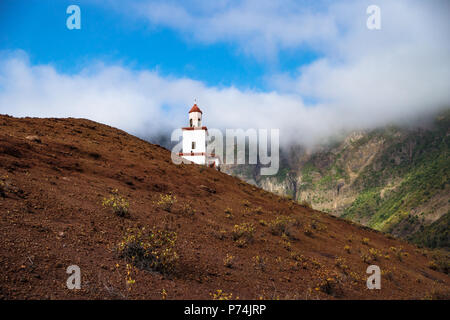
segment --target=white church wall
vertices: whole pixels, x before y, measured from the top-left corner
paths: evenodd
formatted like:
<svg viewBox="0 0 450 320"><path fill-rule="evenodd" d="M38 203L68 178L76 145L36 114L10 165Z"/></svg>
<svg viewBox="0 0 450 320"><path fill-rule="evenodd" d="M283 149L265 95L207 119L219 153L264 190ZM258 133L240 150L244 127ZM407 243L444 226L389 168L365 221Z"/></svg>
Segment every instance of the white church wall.
<svg viewBox="0 0 450 320"><path fill-rule="evenodd" d="M183 153L190 153L191 151L195 153L202 153L206 152L206 130L203 130L200 129L196 130L183 130ZM192 146L192 142L195 142L195 148L193 151Z"/></svg>

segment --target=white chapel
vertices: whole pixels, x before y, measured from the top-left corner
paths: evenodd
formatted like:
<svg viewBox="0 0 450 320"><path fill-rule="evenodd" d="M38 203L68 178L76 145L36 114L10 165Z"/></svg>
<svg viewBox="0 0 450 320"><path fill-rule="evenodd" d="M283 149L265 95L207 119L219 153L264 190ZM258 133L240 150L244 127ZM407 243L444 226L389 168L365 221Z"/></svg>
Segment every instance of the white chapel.
<svg viewBox="0 0 450 320"><path fill-rule="evenodd" d="M215 154L207 154L207 146L208 130L206 126L202 126L202 117L203 113L195 102L189 113L189 127L182 127L182 139L183 137L182 146L182 151L179 155L187 160L200 165L207 165L210 167L214 167L218 169L220 164L219 159Z"/></svg>

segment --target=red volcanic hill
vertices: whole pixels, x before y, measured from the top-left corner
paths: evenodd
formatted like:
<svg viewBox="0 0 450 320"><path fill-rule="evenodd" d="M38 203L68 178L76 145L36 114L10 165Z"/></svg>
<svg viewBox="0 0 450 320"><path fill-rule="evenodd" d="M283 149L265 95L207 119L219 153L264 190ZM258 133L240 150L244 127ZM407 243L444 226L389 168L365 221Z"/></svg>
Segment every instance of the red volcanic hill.
<svg viewBox="0 0 450 320"><path fill-rule="evenodd" d="M264 299L402 299L449 298L448 261L436 252L422 250L405 242L308 208L255 187L216 170L192 164L176 165L172 163L169 151L111 127L83 119L41 119L0 116L0 299L208 299L215 298ZM171 268L161 269L151 263L146 265L135 260L141 250L124 257L122 249L137 232L172 235L164 253ZM123 217L101 203L115 191L129 204L128 213ZM381 290L368 290L366 269L371 263L381 267ZM66 267L77 264L81 270L81 290L68 290Z"/></svg>

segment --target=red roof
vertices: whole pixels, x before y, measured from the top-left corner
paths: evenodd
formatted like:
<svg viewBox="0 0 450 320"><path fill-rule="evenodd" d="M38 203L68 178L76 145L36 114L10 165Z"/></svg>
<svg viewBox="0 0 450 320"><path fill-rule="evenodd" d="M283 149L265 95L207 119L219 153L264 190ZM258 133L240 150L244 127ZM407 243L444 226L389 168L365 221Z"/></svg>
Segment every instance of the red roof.
<svg viewBox="0 0 450 320"><path fill-rule="evenodd" d="M199 112L202 113L202 112L195 103L191 109L190 109L189 113L195 112Z"/></svg>

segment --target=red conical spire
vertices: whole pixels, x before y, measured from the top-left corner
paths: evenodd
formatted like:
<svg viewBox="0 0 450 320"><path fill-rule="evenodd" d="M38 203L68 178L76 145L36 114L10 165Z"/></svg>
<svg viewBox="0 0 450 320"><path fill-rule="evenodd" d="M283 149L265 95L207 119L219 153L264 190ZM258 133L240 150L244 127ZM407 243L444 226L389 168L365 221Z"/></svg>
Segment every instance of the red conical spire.
<svg viewBox="0 0 450 320"><path fill-rule="evenodd" d="M195 112L199 112L202 113L202 112L197 105L198 104L194 104L192 108L190 109L189 113Z"/></svg>

